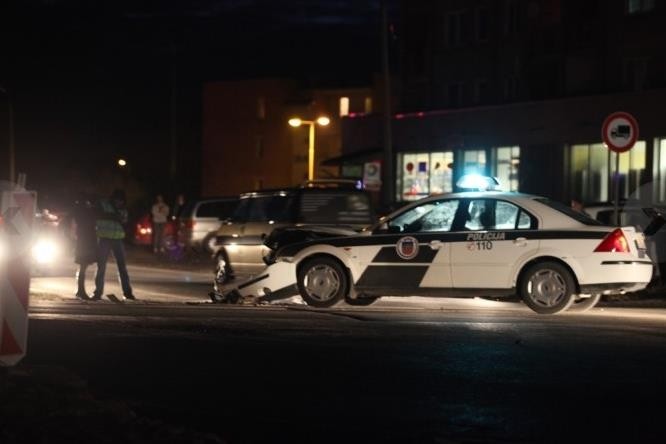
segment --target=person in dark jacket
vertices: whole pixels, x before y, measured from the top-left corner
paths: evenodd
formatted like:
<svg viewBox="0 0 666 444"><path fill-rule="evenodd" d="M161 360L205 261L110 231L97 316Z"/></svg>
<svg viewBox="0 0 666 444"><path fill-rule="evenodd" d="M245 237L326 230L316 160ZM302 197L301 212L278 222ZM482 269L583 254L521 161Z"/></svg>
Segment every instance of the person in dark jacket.
<svg viewBox="0 0 666 444"><path fill-rule="evenodd" d="M124 244L125 232L124 224L128 221L125 194L123 190L115 190L109 199L104 199L100 201L96 226L99 250L97 273L95 279L96 288L92 300L100 300L103 294L105 279L105 274L109 253L112 252L116 261L120 281L123 293L126 299L135 300L130 283L129 276L126 265Z"/></svg>
<svg viewBox="0 0 666 444"><path fill-rule="evenodd" d="M96 212L92 202L92 198L85 194L81 194L75 203L72 216L72 233L75 240L75 263L80 266L76 274L77 285L76 298L83 300L88 300L89 298L85 288L85 280L87 267L93 263L97 263L98 253L98 247L96 229Z"/></svg>

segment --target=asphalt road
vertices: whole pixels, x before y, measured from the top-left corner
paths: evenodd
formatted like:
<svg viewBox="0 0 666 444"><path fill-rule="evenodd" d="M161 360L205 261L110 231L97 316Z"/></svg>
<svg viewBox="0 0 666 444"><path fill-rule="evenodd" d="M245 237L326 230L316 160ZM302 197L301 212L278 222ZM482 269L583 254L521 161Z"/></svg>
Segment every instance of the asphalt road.
<svg viewBox="0 0 666 444"><path fill-rule="evenodd" d="M62 366L82 376L96 395L129 402L139 413L219 435L229 442L273 442L290 440L308 442L556 442L585 440L623 442L666 442L666 429L662 428L666 407L666 309L651 307L618 308L607 304L588 313L540 317L519 303L445 299L391 298L369 307L354 308L343 305L327 310L316 310L297 304L251 307L218 305L207 302L208 274L132 268L135 290L141 301L116 304L110 302L84 303L70 299L72 279L54 277L33 279L29 352L23 363L32 366ZM52 296L62 290L65 297Z"/></svg>

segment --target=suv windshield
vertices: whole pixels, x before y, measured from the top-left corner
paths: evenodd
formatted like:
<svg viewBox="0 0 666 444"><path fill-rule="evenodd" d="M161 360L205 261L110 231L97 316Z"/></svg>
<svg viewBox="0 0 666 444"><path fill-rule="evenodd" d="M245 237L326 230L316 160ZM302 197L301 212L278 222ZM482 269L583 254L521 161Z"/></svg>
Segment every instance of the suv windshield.
<svg viewBox="0 0 666 444"><path fill-rule="evenodd" d="M560 202L545 198L536 198L534 200L549 207L558 211L574 219L577 221L586 225L604 225L600 222L592 218L585 213L579 212Z"/></svg>

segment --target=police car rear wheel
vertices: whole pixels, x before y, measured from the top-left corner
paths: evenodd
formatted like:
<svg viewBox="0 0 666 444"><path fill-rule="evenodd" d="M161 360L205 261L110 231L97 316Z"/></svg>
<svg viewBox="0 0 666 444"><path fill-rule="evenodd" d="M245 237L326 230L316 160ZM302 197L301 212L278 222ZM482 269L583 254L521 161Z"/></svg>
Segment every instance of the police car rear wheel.
<svg viewBox="0 0 666 444"><path fill-rule="evenodd" d="M331 307L345 297L348 284L347 276L342 267L336 260L325 257L311 259L307 261L299 268L298 277L298 286L300 294L304 301L309 305L317 307Z"/></svg>
<svg viewBox="0 0 666 444"><path fill-rule="evenodd" d="M587 298L576 298L573 303L568 310L572 312L576 312L579 313L584 312L594 307L600 300L602 296L601 294L597 294L591 296Z"/></svg>
<svg viewBox="0 0 666 444"><path fill-rule="evenodd" d="M553 262L545 262L531 266L525 273L520 286L521 296L524 302L534 311L540 314L554 314L559 313L568 309L574 301L575 282L570 272L563 265Z"/></svg>

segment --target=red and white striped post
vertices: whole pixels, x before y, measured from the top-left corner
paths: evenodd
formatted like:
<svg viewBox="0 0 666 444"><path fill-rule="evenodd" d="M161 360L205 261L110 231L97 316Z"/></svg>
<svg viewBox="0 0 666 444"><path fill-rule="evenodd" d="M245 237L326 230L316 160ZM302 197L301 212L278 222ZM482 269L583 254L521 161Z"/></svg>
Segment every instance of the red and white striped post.
<svg viewBox="0 0 666 444"><path fill-rule="evenodd" d="M0 203L0 366L12 366L16 364L25 356L27 345L29 295L30 280L30 255L32 236L32 226L36 208L36 196L34 192L22 191L2 191Z"/></svg>

